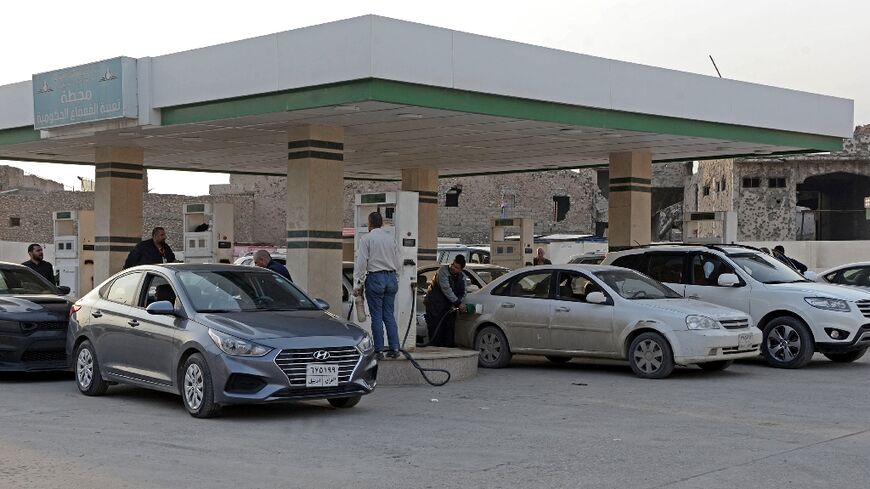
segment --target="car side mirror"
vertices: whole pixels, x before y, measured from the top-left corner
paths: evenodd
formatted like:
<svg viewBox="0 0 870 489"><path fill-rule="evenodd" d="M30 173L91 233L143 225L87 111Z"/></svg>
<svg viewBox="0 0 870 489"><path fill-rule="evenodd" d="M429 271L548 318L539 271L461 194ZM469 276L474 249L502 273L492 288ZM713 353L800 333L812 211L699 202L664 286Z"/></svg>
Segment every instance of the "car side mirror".
<svg viewBox="0 0 870 489"><path fill-rule="evenodd" d="M169 301L163 300L165 301L157 301L150 304L146 307L146 312L153 315L170 315L174 316L176 313L174 305Z"/></svg>
<svg viewBox="0 0 870 489"><path fill-rule="evenodd" d="M66 286L57 286L58 294L63 296L68 295L71 291L70 287Z"/></svg>
<svg viewBox="0 0 870 489"><path fill-rule="evenodd" d="M602 292L596 291L590 293L586 295L586 302L593 304L603 304L607 303L607 298Z"/></svg>
<svg viewBox="0 0 870 489"><path fill-rule="evenodd" d="M718 279L718 285L721 287L734 287L740 283L739 279L737 275L732 273L726 273L720 275Z"/></svg>
<svg viewBox="0 0 870 489"><path fill-rule="evenodd" d="M819 280L819 276L816 272L810 271L808 271L804 273L804 277L808 280L816 282L821 281Z"/></svg>
<svg viewBox="0 0 870 489"><path fill-rule="evenodd" d="M324 300L319 298L315 298L314 301L317 306L324 310L329 310L330 308L330 304Z"/></svg>

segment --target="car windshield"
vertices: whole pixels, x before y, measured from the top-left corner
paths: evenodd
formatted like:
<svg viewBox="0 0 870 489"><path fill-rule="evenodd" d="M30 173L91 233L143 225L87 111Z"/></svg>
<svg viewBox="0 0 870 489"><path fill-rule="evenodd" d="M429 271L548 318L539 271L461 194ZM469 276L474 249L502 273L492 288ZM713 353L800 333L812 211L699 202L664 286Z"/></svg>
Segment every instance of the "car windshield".
<svg viewBox="0 0 870 489"><path fill-rule="evenodd" d="M595 272L594 274L622 297L629 300L652 299L662 299L681 298L681 296L664 285L646 276L634 271L625 269L627 270L612 270Z"/></svg>
<svg viewBox="0 0 870 489"><path fill-rule="evenodd" d="M807 281L803 276L775 258L769 256L761 253L737 253L728 255L737 265L756 280L766 284L773 284L803 282Z"/></svg>
<svg viewBox="0 0 870 489"><path fill-rule="evenodd" d="M52 287L38 276L28 270L16 269L2 269L0 272L0 295L25 295L32 294L36 295L47 294L56 294Z"/></svg>
<svg viewBox="0 0 870 489"><path fill-rule="evenodd" d="M288 280L278 274L266 271L249 271L222 270L218 271L182 271L177 275L197 312L208 313L251 311L308 310L320 309L317 305Z"/></svg>
<svg viewBox="0 0 870 489"><path fill-rule="evenodd" d="M485 284L487 284L500 277L510 272L508 269L498 268L483 268L481 269L474 269L474 272L482 279Z"/></svg>

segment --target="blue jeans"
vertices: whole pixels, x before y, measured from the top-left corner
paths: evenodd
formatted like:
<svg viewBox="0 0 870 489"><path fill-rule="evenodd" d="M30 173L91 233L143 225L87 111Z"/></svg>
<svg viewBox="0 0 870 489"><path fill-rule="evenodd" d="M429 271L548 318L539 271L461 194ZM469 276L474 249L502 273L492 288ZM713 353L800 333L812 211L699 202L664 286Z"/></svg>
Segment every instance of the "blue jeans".
<svg viewBox="0 0 870 489"><path fill-rule="evenodd" d="M398 289L398 281L396 273L368 273L365 283L365 293L371 317L371 327L375 351L380 352L384 349L384 327L386 327L390 350L397 351L399 347L399 339L398 328L395 318L395 300Z"/></svg>

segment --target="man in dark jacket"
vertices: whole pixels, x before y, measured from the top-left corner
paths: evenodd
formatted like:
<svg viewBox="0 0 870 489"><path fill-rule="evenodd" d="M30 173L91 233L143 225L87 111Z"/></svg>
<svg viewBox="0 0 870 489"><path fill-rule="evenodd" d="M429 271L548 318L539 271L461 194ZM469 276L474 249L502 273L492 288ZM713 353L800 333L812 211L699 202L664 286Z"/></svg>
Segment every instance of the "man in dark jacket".
<svg viewBox="0 0 870 489"><path fill-rule="evenodd" d="M152 238L138 243L130 253L125 262L124 269L142 265L168 263L172 263L176 261L175 255L166 241L166 233L163 227L155 227L152 232Z"/></svg>
<svg viewBox="0 0 870 489"><path fill-rule="evenodd" d="M785 255L785 251L783 245L778 245L773 248L773 256L781 261L790 267L798 271L803 274L808 270L807 266L795 259L789 257Z"/></svg>
<svg viewBox="0 0 870 489"><path fill-rule="evenodd" d="M273 260L269 252L265 250L258 250L253 254L254 265L258 267L269 269L283 276L292 282L292 278L287 268L277 261Z"/></svg>
<svg viewBox="0 0 870 489"><path fill-rule="evenodd" d="M56 281L52 264L44 260L43 249L39 244L34 243L29 245L27 251L31 259L21 264L26 266L45 278L51 283L56 285Z"/></svg>
<svg viewBox="0 0 870 489"><path fill-rule="evenodd" d="M454 347L454 337L456 313L450 311L459 307L465 294L465 280L463 270L467 264L464 255L457 255L451 264L442 266L438 271L425 297L426 311L425 316L429 337L429 345L447 347Z"/></svg>

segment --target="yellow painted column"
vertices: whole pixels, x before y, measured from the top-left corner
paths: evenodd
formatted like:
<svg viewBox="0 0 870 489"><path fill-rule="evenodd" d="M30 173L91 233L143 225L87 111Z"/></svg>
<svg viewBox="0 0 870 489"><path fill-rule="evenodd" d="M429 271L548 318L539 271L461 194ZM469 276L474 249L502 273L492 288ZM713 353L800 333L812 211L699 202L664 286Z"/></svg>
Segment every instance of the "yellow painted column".
<svg viewBox="0 0 870 489"><path fill-rule="evenodd" d="M419 168L402 169L402 177L401 190L419 192L418 221L418 265L434 264L437 260L438 216L438 201L439 177L437 169Z"/></svg>
<svg viewBox="0 0 870 489"><path fill-rule="evenodd" d="M342 238L344 191L344 130L340 127L308 125L288 128L287 207L287 267L295 283L313 297L325 300L329 303L333 312L341 312L342 296Z"/></svg>
<svg viewBox="0 0 870 489"><path fill-rule="evenodd" d="M617 251L634 246L650 244L651 238L651 153L647 151L635 151L631 152L610 153L609 158L609 193L608 238L610 251Z"/></svg>
<svg viewBox="0 0 870 489"><path fill-rule="evenodd" d="M95 227L94 249L95 253L94 278L95 286L122 269L127 256L136 244L142 240L144 189L144 150L139 147L122 147L100 146L95 149L95 197L94 201Z"/></svg>

